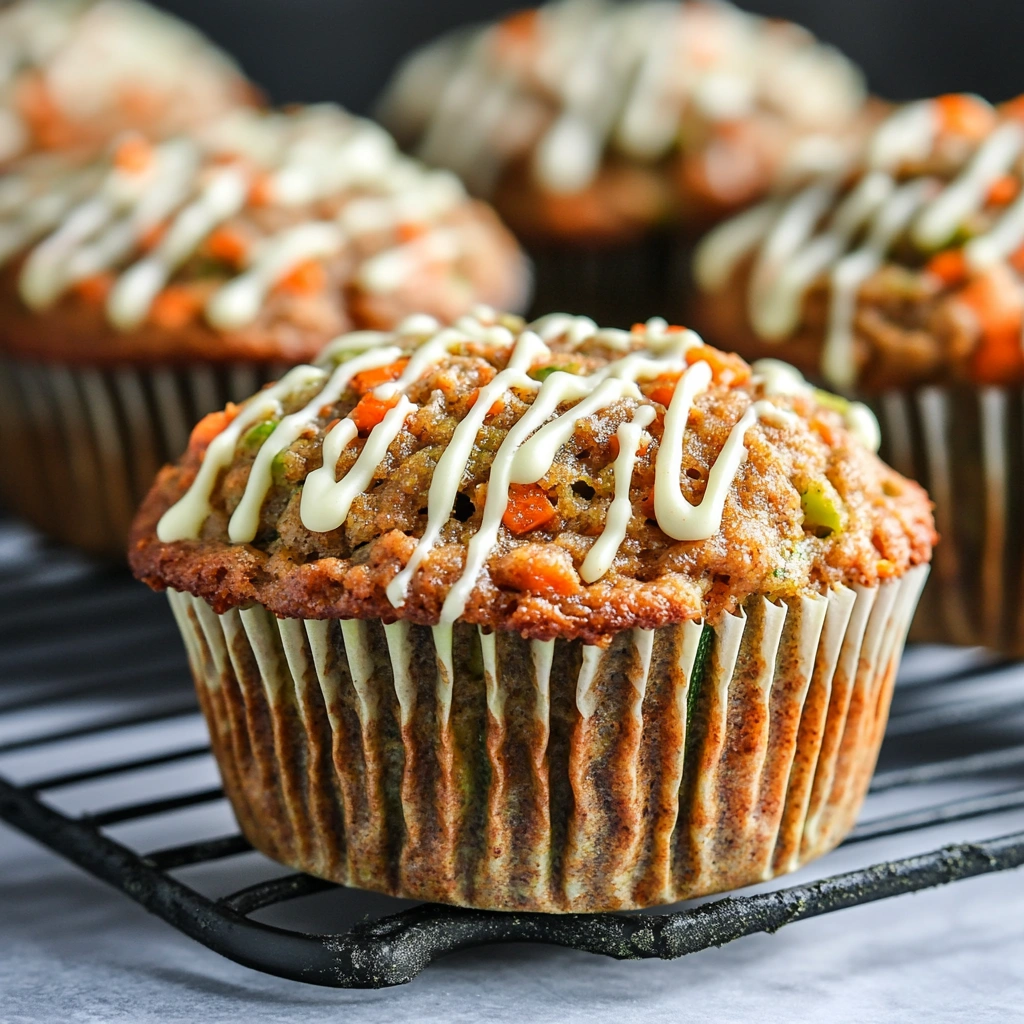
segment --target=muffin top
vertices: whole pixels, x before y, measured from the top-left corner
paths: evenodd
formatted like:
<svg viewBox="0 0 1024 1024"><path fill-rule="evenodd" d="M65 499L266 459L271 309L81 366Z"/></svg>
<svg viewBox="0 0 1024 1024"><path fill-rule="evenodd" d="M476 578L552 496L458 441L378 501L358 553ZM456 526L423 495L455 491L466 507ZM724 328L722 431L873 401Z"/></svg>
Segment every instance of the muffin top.
<svg viewBox="0 0 1024 1024"><path fill-rule="evenodd" d="M527 269L514 241L489 208L469 198L450 171L431 171L399 153L383 129L326 104L282 113L239 110L196 132L155 143L133 134L121 137L101 159L84 162L53 155L29 157L0 181L0 347L28 357L107 363L145 360L312 359L329 339L354 327L391 327L417 309L451 320L481 301L521 304L528 289Z"/></svg>
<svg viewBox="0 0 1024 1024"><path fill-rule="evenodd" d="M904 106L880 125L852 171L823 176L791 194L767 201L714 230L700 246L695 263L696 279L705 293L698 305L697 322L749 356L774 352L843 390L857 385L870 391L931 381L1012 384L1024 381L1024 347L1022 343L1024 252L1024 98L997 108L972 95L949 95Z"/></svg>
<svg viewBox="0 0 1024 1024"><path fill-rule="evenodd" d="M453 168L477 194L488 196L517 231L541 235L616 236L668 221L701 222L759 197L773 181L838 159L864 110L865 93L861 75L848 60L792 23L758 18L724 3L561 0L538 9L521 11L495 24L458 31L414 54L400 71L384 98L380 115L402 143L429 163Z"/></svg>
<svg viewBox="0 0 1024 1024"><path fill-rule="evenodd" d="M233 61L189 25L136 0L15 0L0 8L0 163L36 150L98 148L129 127L161 137L186 129L241 104L252 104L258 96Z"/></svg>
<svg viewBox="0 0 1024 1024"><path fill-rule="evenodd" d="M565 637L599 644L621 629L720 617L760 593L774 599L819 594L838 584L874 584L928 560L935 537L927 495L876 458L877 426L866 408L811 389L793 369L771 360L755 366L705 345L695 333L654 319L629 331L602 329L586 318L555 314L534 323L481 308L445 329L426 316L413 316L392 333L353 332L328 345L315 366L299 366L245 403L201 421L181 462L163 470L136 519L129 554L135 574L155 588L169 587L201 596L219 610L258 602L282 617L403 619L432 626L462 620L539 639Z"/></svg>

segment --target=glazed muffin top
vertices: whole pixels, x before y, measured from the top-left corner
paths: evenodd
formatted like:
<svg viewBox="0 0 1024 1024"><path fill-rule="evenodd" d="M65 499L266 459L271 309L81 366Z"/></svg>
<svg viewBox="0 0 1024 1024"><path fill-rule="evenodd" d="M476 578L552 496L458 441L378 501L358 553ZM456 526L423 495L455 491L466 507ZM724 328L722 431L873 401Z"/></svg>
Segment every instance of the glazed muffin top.
<svg viewBox="0 0 1024 1024"><path fill-rule="evenodd" d="M1010 384L1024 381L1024 194L1024 99L995 108L975 96L950 95L907 105L891 115L874 134L852 172L825 175L789 195L767 201L711 232L698 251L694 273L704 293L694 314L701 326L748 355L777 354L843 390L856 385L869 391L929 381Z"/></svg>
<svg viewBox="0 0 1024 1024"><path fill-rule="evenodd" d="M520 306L528 290L528 272L516 244L488 207L468 197L451 172L429 170L399 153L386 131L326 104L283 112L237 111L195 133L152 144L136 134L121 137L101 159L84 162L49 155L28 158L0 181L0 348L28 357L94 363L252 359L310 360L331 337L354 327L391 327L415 309L451 320L481 301Z"/></svg>
<svg viewBox="0 0 1024 1024"><path fill-rule="evenodd" d="M701 223L759 197L773 181L840 158L866 109L862 76L848 60L794 24L759 18L722 3L561 0L538 9L519 12L495 24L457 31L411 56L385 94L379 115L401 142L430 164L452 167L475 193L489 197L517 231L544 236L620 236L667 222Z"/></svg>
<svg viewBox="0 0 1024 1024"><path fill-rule="evenodd" d="M0 163L33 151L97 148L130 127L158 138L195 126L238 105L255 103L258 94L231 59L186 23L135 0L16 0L0 8Z"/></svg>
<svg viewBox="0 0 1024 1024"><path fill-rule="evenodd" d="M197 426L182 461L163 470L135 521L129 555L135 574L152 586L192 592L219 610L258 602L284 617L401 619L431 625L463 620L540 639L577 637L598 644L622 629L717 617L734 610L750 595L789 598L821 593L838 584L875 584L929 560L935 534L927 495L876 458L877 425L865 407L812 390L794 370L773 360L754 366L703 344L693 332L654 320L628 331L600 329L589 319L555 314L532 324L481 308L444 330L428 317L414 316L393 333L350 333L327 346L316 366L300 366L241 406L210 415Z"/></svg>

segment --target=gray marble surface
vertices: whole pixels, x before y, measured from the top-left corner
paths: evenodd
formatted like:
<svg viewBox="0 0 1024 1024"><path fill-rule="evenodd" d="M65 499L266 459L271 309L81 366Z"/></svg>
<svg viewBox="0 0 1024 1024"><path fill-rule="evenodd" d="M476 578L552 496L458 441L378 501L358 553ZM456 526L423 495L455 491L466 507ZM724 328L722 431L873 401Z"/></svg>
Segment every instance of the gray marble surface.
<svg viewBox="0 0 1024 1024"><path fill-rule="evenodd" d="M1024 992L1024 876L1019 871L978 879L793 925L772 936L755 936L675 962L620 963L565 950L510 946L460 954L437 963L407 987L377 992L332 991L263 976L212 954L29 840L0 824L0 1020L5 1024L73 1022L302 1022L330 1020L369 1022L657 1022L811 1021L816 1022L948 1021L1003 1022L1022 1019ZM843 849L794 877L810 878L963 838L999 835L1020 827L1020 816L1009 816ZM279 909L270 921L336 931L362 915L394 911L398 902L356 893L340 893ZM170 818L119 827L116 836L141 848L176 842L182 828L216 836L231 827L226 806L219 803ZM201 870L203 891L227 891L261 876L267 865L255 854ZM151 774L149 791L211 782L213 766L204 759ZM104 782L56 802L70 810L138 798L138 793ZM136 739L141 750L160 742L183 743L202 734L200 721L189 719ZM20 757L11 772L25 777L60 768L41 753Z"/></svg>

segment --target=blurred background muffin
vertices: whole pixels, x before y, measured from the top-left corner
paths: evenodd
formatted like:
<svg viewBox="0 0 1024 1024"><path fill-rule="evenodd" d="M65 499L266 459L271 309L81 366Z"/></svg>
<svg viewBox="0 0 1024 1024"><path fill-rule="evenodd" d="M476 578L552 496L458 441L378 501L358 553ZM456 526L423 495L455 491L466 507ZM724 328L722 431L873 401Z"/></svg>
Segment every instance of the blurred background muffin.
<svg viewBox="0 0 1024 1024"><path fill-rule="evenodd" d="M678 311L683 275L677 243L727 213L756 200L778 184L845 159L871 117L861 74L851 62L792 23L757 18L725 4L561 0L546 6L517 13L489 26L459 30L413 55L400 70L381 103L379 114L402 144L430 164L452 168L476 194L490 198L537 259L538 307L573 308L624 326L655 309L670 315Z"/></svg>
<svg viewBox="0 0 1024 1024"><path fill-rule="evenodd" d="M868 410L814 392L795 371L775 364L755 368L656 318L629 331L601 329L590 319L554 314L534 324L484 309L444 329L417 316L383 338L345 335L271 388L198 424L183 460L163 471L136 520L129 555L136 575L160 590L169 587L226 789L244 833L259 850L305 872L406 898L498 909L586 912L666 903L768 879L833 847L851 827L874 768L907 626L927 570L935 534L927 494L876 458L877 428Z"/></svg>
<svg viewBox="0 0 1024 1024"><path fill-rule="evenodd" d="M1011 101L997 109L976 96L952 94L903 106L878 128L867 148L865 159L852 174L824 176L791 195L772 199L714 230L698 249L695 270L700 293L692 317L711 336L753 358L770 354L794 362L836 388L871 399L880 415L888 458L901 470L926 483L937 504L939 530L944 539L914 633L920 639L991 645L1018 655L1024 653L1024 544L1019 526L1024 519L1022 386L1024 365L1024 101Z"/></svg>
<svg viewBox="0 0 1024 1024"><path fill-rule="evenodd" d="M26 159L0 178L0 376L4 435L17 453L0 473L0 489L9 506L55 536L94 550L120 552L135 505L161 464L183 446L192 425L207 412L247 395L284 365L309 359L342 330L391 327L414 309L451 320L481 301L521 308L528 291L528 271L514 241L487 206L468 198L456 178L447 171L431 171L399 153L384 130L326 104L279 113L239 110L193 133L156 142L125 134L95 161Z"/></svg>
<svg viewBox="0 0 1024 1024"><path fill-rule="evenodd" d="M53 150L96 150L125 129L135 129L160 138L198 125L234 107L256 103L259 94L232 60L189 25L136 0L15 0L0 7L0 164L30 152Z"/></svg>

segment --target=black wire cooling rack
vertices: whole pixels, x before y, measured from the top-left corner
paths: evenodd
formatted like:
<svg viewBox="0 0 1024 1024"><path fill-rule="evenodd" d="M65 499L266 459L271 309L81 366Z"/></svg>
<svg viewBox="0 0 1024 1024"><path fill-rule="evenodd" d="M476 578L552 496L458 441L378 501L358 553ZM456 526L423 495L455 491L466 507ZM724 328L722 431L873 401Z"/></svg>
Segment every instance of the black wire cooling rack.
<svg viewBox="0 0 1024 1024"><path fill-rule="evenodd" d="M173 769L209 757L176 631L163 599L149 594L120 571L99 568L65 553L45 547L16 525L0 523L0 818L107 883L209 949L257 970L311 983L340 987L385 987L410 981L435 959L457 950L502 942L549 943L622 959L673 958L822 914L1024 864L1024 831L932 849L919 833L938 825L988 819L1024 829L1024 775L1024 666L976 654L944 653L912 652L898 688L882 762L863 816L846 846L898 835L923 852L853 870L804 884L711 901L675 913L573 915L501 914L423 904L356 925L343 934L320 934L264 922L253 916L277 905L338 887L304 874L286 874L260 858L261 880L218 898L185 879L196 866L256 855L240 833L190 836L186 825L174 828L180 842L151 849L123 838L124 827L157 821L224 801L219 786L184 782L154 794L148 780L154 770ZM64 796L107 781L141 799L69 812Z"/></svg>

